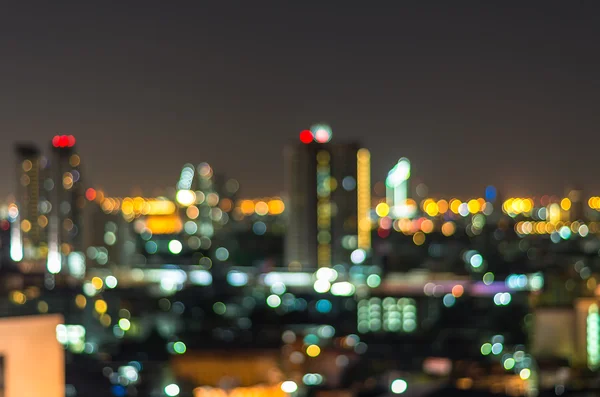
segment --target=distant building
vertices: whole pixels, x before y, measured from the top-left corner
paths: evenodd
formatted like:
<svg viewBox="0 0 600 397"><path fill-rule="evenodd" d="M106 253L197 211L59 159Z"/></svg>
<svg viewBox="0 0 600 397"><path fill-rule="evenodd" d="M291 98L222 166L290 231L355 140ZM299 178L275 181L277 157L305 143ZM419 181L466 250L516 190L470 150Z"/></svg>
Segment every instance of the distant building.
<svg viewBox="0 0 600 397"><path fill-rule="evenodd" d="M50 202L51 206L48 241L48 252L47 267L49 272L54 274L59 272L69 262L80 262L84 260L83 233L83 208L85 204L84 189L82 182L81 167L81 160L75 149L76 139L71 135L57 135L52 140L50 163L52 186Z"/></svg>
<svg viewBox="0 0 600 397"><path fill-rule="evenodd" d="M15 149L16 153L17 186L16 191L16 199L19 210L19 219L21 223L20 227L23 234L23 243L25 247L38 246L42 239L40 223L38 219L39 215L40 193L40 172L41 168L40 164L41 156L39 149L34 144L17 144Z"/></svg>
<svg viewBox="0 0 600 397"><path fill-rule="evenodd" d="M337 264L350 263L350 252L358 247L358 203L362 204L360 211L363 217L369 216L367 208L370 204L370 158L367 151L358 159L359 143L330 144L331 132L328 126L320 125L301 133L301 142L286 148L285 157L286 210L288 223L285 246L286 266L301 267L306 269L333 266ZM366 249L370 244L370 239L363 234L360 242ZM361 174L357 173L360 162ZM361 189L360 200L357 188Z"/></svg>

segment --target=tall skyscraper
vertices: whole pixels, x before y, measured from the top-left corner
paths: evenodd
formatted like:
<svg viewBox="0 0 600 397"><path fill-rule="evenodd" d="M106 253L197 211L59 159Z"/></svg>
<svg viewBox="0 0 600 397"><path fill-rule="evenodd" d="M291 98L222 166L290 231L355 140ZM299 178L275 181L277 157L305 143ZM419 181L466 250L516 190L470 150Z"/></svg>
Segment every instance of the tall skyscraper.
<svg viewBox="0 0 600 397"><path fill-rule="evenodd" d="M48 257L47 268L50 273L59 273L68 260L81 259L83 248L83 238L82 227L83 207L85 203L84 191L80 167L81 160L75 149L75 138L71 135L57 135L52 140L50 167L52 173L53 187L51 194L51 200L52 208L50 213L48 243Z"/></svg>
<svg viewBox="0 0 600 397"><path fill-rule="evenodd" d="M300 143L286 147L286 210L288 221L285 248L286 265L296 268L300 265L304 269L309 269L350 263L350 252L358 247L359 234L361 238L361 245L365 247L370 246L370 241L359 230L358 211L363 216L367 216L366 202L370 204L370 158L364 152L359 156L360 146L356 143L331 143L331 129L325 125L318 125L300 133ZM356 185L358 177L361 185Z"/></svg>
<svg viewBox="0 0 600 397"><path fill-rule="evenodd" d="M40 230L40 226L38 222L39 210L40 186L40 161L41 157L39 149L34 144L16 144L17 194L16 199L19 211L20 230L23 236L23 244L25 247L38 246L41 239Z"/></svg>

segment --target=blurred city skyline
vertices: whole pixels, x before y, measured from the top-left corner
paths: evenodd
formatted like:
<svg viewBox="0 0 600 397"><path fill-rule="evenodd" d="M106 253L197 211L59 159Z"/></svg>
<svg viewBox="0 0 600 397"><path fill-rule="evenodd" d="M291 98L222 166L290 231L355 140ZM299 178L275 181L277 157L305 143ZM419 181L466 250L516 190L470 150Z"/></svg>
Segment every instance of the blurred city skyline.
<svg viewBox="0 0 600 397"><path fill-rule="evenodd" d="M321 120L333 126L333 142L357 141L372 152L372 180L380 180L402 155L412 160L414 175L427 184L432 195L467 196L481 194L485 186L492 183L505 195L563 194L566 187L574 183L592 194L600 192L600 181L596 178L594 135L600 116L593 105L599 83L596 75L600 60L594 46L600 35L595 3L530 2L527 6L507 7L475 4L460 7L439 3L437 7L401 5L365 9L352 3L275 4L261 9L241 3L232 8L219 4L183 7L146 1L144 8L123 4L54 3L31 6L12 3L2 14L0 47L7 62L0 64L0 71L6 79L0 104L2 136L8 141L32 141L45 150L53 134L74 134L85 162L86 184L103 187L111 195L129 195L133 184L149 195L159 186L173 186L184 163L207 161L218 172L239 180L245 196L278 195L283 189L283 145L298 141L298 132ZM0 148L0 177L7 181L0 189L1 197L13 193L14 175L12 144Z"/></svg>

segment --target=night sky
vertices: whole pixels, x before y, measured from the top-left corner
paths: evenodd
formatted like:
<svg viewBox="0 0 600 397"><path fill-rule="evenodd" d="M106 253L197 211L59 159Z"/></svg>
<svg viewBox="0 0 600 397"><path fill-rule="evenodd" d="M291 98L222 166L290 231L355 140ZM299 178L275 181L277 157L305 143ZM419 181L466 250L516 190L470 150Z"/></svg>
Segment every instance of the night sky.
<svg viewBox="0 0 600 397"><path fill-rule="evenodd" d="M174 186L183 163L208 161L216 171L238 179L246 196L275 195L283 189L283 146L298 139L299 131L325 120L333 127L333 141L358 140L373 153L373 179L380 180L399 157L406 156L413 162L413 174L426 182L433 194L469 196L482 193L486 184L494 184L508 194L562 193L565 185L576 183L590 193L600 193L598 170L600 131L600 1L532 1L521 7L520 2L490 1L367 2L349 1L244 1L198 2L138 1L8 2L0 9L0 159L1 197L14 191L15 171L13 145L16 140L31 140L45 146L56 132L76 135L87 184L105 188L108 195L126 195L136 186L150 196L156 187Z"/></svg>

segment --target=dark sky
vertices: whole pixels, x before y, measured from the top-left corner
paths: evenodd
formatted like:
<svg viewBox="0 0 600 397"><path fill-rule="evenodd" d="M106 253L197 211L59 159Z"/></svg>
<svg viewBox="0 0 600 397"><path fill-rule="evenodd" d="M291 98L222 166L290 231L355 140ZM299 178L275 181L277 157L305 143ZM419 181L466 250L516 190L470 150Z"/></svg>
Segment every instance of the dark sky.
<svg viewBox="0 0 600 397"><path fill-rule="evenodd" d="M105 188L109 194L122 195L139 185L149 196L155 187L175 184L183 163L208 161L219 172L238 178L246 195L278 194L283 188L282 147L314 122L325 121L332 125L334 141L359 140L373 152L373 179L381 179L401 155L411 159L414 172L436 193L466 196L479 193L491 182L508 193L562 193L565 184L578 183L592 193L600 193L598 170L600 134L600 2L592 1L490 1L243 1L137 1L9 2L0 9L0 172L2 197L14 190L14 141L26 139L45 144L57 132L76 135L88 183Z"/></svg>

